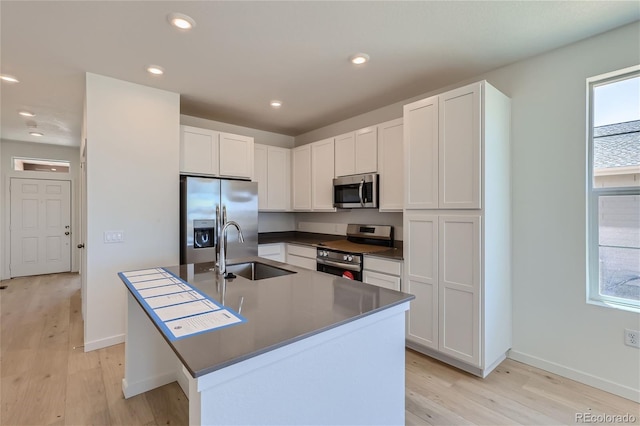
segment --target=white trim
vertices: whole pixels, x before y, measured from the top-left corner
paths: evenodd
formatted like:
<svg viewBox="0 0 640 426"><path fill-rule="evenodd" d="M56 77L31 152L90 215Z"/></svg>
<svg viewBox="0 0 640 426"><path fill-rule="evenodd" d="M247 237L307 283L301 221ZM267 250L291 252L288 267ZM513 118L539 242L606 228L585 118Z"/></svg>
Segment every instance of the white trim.
<svg viewBox="0 0 640 426"><path fill-rule="evenodd" d="M585 186L586 192L586 253L587 277L585 297L587 304L593 304L599 306L636 312L640 312L640 301L609 296L600 294L599 235L599 200L600 196L625 195L635 195L640 194L640 187L594 187L594 177L599 175L603 169L593 169L593 162L594 97L593 88L640 76L640 64L592 77L586 79L587 110L586 115L586 131L587 157ZM626 167L623 169L637 169L637 167Z"/></svg>
<svg viewBox="0 0 640 426"><path fill-rule="evenodd" d="M512 350L509 353L508 358L567 378L588 385L639 403L640 403L640 390L636 389L598 377L588 373L530 355Z"/></svg>
<svg viewBox="0 0 640 426"><path fill-rule="evenodd" d="M159 387L173 382L177 380L175 372L171 372L139 382L133 383L128 383L125 377L122 380L122 389L125 399L129 398Z"/></svg>
<svg viewBox="0 0 640 426"><path fill-rule="evenodd" d="M629 74L631 73L640 71L640 64L621 69L605 73L595 76L587 78L587 84L588 88L592 83L600 82L604 80L615 79L619 77L623 77L625 74Z"/></svg>
<svg viewBox="0 0 640 426"><path fill-rule="evenodd" d="M125 334L123 333L106 338L102 339L94 340L89 342L85 342L84 351L87 352L111 346L125 342Z"/></svg>
<svg viewBox="0 0 640 426"><path fill-rule="evenodd" d="M5 180L4 184L5 188L4 195L4 223L0 223L4 237L4 246L5 250L3 267L0 271L0 280L10 279L11 245L10 225L11 209L11 201L10 186L12 178L43 180L70 181L70 211L71 233L70 272L75 273L79 272L78 263L76 260L76 256L79 233L76 218L78 215L75 209L77 193L76 180L71 173L23 171L8 170L3 176Z"/></svg>

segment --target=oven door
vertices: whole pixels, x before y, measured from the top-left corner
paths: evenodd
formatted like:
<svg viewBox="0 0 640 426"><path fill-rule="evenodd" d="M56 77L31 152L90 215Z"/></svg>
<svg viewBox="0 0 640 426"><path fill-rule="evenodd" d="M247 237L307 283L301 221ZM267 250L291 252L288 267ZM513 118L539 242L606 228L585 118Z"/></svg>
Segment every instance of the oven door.
<svg viewBox="0 0 640 426"><path fill-rule="evenodd" d="M339 276L357 281L362 281L362 272L360 267L355 265L349 264L343 264L330 260L317 258L317 271L327 273L332 275Z"/></svg>

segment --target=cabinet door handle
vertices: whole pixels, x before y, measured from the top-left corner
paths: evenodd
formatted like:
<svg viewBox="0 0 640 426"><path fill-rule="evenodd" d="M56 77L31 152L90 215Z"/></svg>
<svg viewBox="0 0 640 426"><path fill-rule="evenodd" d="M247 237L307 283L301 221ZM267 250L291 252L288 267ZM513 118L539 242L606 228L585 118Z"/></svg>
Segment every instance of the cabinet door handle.
<svg viewBox="0 0 640 426"><path fill-rule="evenodd" d="M84 244L79 244L78 243L77 248L80 249L84 248Z"/></svg>

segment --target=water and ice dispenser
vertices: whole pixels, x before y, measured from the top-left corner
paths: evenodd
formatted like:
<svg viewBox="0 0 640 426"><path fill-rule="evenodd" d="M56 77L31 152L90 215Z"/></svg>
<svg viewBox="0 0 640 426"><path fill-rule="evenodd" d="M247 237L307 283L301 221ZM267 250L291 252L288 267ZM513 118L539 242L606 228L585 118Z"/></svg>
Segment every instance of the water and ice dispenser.
<svg viewBox="0 0 640 426"><path fill-rule="evenodd" d="M211 219L204 220L193 220L194 232L194 249L214 247L215 239L215 220Z"/></svg>

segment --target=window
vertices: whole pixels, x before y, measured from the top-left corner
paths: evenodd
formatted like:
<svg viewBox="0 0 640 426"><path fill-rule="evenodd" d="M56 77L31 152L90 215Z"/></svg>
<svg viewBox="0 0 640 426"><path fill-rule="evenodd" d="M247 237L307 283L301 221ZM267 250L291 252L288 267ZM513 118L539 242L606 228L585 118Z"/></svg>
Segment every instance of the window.
<svg viewBox="0 0 640 426"><path fill-rule="evenodd" d="M33 171L44 172L65 173L69 173L70 161L59 160L37 159L14 157L13 160L13 169L17 171Z"/></svg>
<svg viewBox="0 0 640 426"><path fill-rule="evenodd" d="M587 195L588 201L587 221L588 225L588 283L587 294L589 302L637 311L640 310L640 65L613 73L588 79L589 114L588 151L589 155Z"/></svg>

